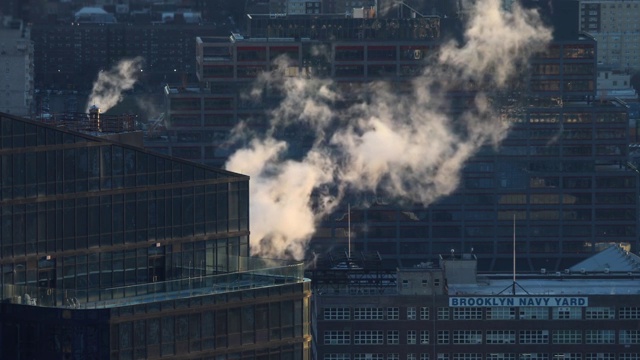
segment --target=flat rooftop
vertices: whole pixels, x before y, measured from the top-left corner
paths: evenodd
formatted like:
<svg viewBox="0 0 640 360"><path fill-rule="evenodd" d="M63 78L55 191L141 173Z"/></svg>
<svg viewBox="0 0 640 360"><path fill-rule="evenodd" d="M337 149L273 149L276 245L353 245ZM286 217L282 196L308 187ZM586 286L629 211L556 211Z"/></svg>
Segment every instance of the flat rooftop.
<svg viewBox="0 0 640 360"><path fill-rule="evenodd" d="M636 273L632 275L618 275L590 277L586 275L576 274L567 275L561 272L560 274L551 274L545 277L534 276L536 278L516 278L516 295L535 295L539 296L558 295L640 295L640 274ZM454 296L479 295L487 296L492 295L512 295L513 278L489 279L484 279L480 275L477 284L448 284L449 295Z"/></svg>

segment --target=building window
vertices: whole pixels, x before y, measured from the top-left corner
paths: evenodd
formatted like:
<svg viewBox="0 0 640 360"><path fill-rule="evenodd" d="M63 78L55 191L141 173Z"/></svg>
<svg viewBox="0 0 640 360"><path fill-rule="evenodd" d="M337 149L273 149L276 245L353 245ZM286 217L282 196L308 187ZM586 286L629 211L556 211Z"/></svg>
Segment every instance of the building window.
<svg viewBox="0 0 640 360"><path fill-rule="evenodd" d="M354 320L383 320L383 308L360 307L356 307L354 310Z"/></svg>
<svg viewBox="0 0 640 360"><path fill-rule="evenodd" d="M549 330L523 330L519 332L519 344L549 344Z"/></svg>
<svg viewBox="0 0 640 360"><path fill-rule="evenodd" d="M453 320L482 320L483 316L482 315L482 308L453 308Z"/></svg>
<svg viewBox="0 0 640 360"><path fill-rule="evenodd" d="M447 307L442 307L438 308L438 320L449 320L449 308Z"/></svg>
<svg viewBox="0 0 640 360"><path fill-rule="evenodd" d="M547 307L523 307L519 309L519 319L536 320L547 320L549 316Z"/></svg>
<svg viewBox="0 0 640 360"><path fill-rule="evenodd" d="M415 353L408 353L406 358L408 359L406 360L416 360L416 357Z"/></svg>
<svg viewBox="0 0 640 360"><path fill-rule="evenodd" d="M615 330L586 330L585 339L586 344L615 344Z"/></svg>
<svg viewBox="0 0 640 360"><path fill-rule="evenodd" d="M640 330L620 330L620 333L619 338L620 344L640 344Z"/></svg>
<svg viewBox="0 0 640 360"><path fill-rule="evenodd" d="M511 330L490 330L486 332L486 344L515 344L515 331Z"/></svg>
<svg viewBox="0 0 640 360"><path fill-rule="evenodd" d="M327 320L350 320L350 309L347 307L340 307L336 308L325 308L324 311L324 319Z"/></svg>
<svg viewBox="0 0 640 360"><path fill-rule="evenodd" d="M619 310L619 319L622 320L640 319L640 307L621 307Z"/></svg>
<svg viewBox="0 0 640 360"><path fill-rule="evenodd" d="M420 360L429 360L429 353L421 353L420 356Z"/></svg>
<svg viewBox="0 0 640 360"><path fill-rule="evenodd" d="M516 355L512 353L488 353L486 356L486 360L514 360L516 359ZM529 358L530 357L524 355L529 355L527 354L520 354L520 359L523 360L528 360Z"/></svg>
<svg viewBox="0 0 640 360"><path fill-rule="evenodd" d="M420 310L420 320L429 320L429 308L427 307L421 307Z"/></svg>
<svg viewBox="0 0 640 360"><path fill-rule="evenodd" d="M615 354L611 353L586 353L585 356L585 360L615 360Z"/></svg>
<svg viewBox="0 0 640 360"><path fill-rule="evenodd" d="M421 281L423 287L427 287L428 285L428 280L424 279Z"/></svg>
<svg viewBox="0 0 640 360"><path fill-rule="evenodd" d="M482 332L479 330L453 330L453 344L482 344Z"/></svg>
<svg viewBox="0 0 640 360"><path fill-rule="evenodd" d="M580 353L553 353L552 356L553 359L572 360L582 360L582 354Z"/></svg>
<svg viewBox="0 0 640 360"><path fill-rule="evenodd" d="M350 331L344 331L334 330L332 331L325 331L324 336L324 345L350 345Z"/></svg>
<svg viewBox="0 0 640 360"><path fill-rule="evenodd" d="M515 313L516 315L515 308L503 307L498 307L494 308L487 308L486 315L486 320L503 320L514 319L516 318Z"/></svg>
<svg viewBox="0 0 640 360"><path fill-rule="evenodd" d="M482 360L483 358L481 353L455 353L453 356L453 360Z"/></svg>
<svg viewBox="0 0 640 360"><path fill-rule="evenodd" d="M528 353L528 356L524 358L527 360L549 360L548 354L546 353Z"/></svg>
<svg viewBox="0 0 640 360"><path fill-rule="evenodd" d="M585 310L585 320L608 319L615 319L615 311L614 307L587 307Z"/></svg>
<svg viewBox="0 0 640 360"><path fill-rule="evenodd" d="M407 320L416 320L416 308L414 307L408 307L407 310Z"/></svg>
<svg viewBox="0 0 640 360"><path fill-rule="evenodd" d="M384 354L380 353L358 353L354 354L354 360L384 360Z"/></svg>
<svg viewBox="0 0 640 360"><path fill-rule="evenodd" d="M330 353L324 355L324 360L350 360L350 354L348 353Z"/></svg>
<svg viewBox="0 0 640 360"><path fill-rule="evenodd" d="M387 356L387 360L399 360L399 354L395 353L388 353Z"/></svg>
<svg viewBox="0 0 640 360"><path fill-rule="evenodd" d="M553 344L582 344L582 330L557 330L553 332Z"/></svg>
<svg viewBox="0 0 640 360"><path fill-rule="evenodd" d="M382 330L359 330L354 332L354 345L377 344L384 344L384 336Z"/></svg>
<svg viewBox="0 0 640 360"><path fill-rule="evenodd" d="M388 307L387 310L387 320L398 320L399 318L399 308L397 307Z"/></svg>
<svg viewBox="0 0 640 360"><path fill-rule="evenodd" d="M395 345L399 344L399 331L397 330L388 330L387 333L387 344L391 345Z"/></svg>
<svg viewBox="0 0 640 360"><path fill-rule="evenodd" d="M402 287L406 289L407 288L409 288L409 281L407 280L402 280Z"/></svg>
<svg viewBox="0 0 640 360"><path fill-rule="evenodd" d="M414 330L411 330L407 331L407 344L416 344L416 331Z"/></svg>
<svg viewBox="0 0 640 360"><path fill-rule="evenodd" d="M429 331L427 330L421 330L420 333L420 344L425 345L425 344L429 344Z"/></svg>
<svg viewBox="0 0 640 360"><path fill-rule="evenodd" d="M579 307L552 307L552 315L554 320L571 319L582 319L582 309Z"/></svg>
<svg viewBox="0 0 640 360"><path fill-rule="evenodd" d="M440 344L448 344L449 342L449 331L445 330L439 330L437 334L437 343Z"/></svg>
<svg viewBox="0 0 640 360"><path fill-rule="evenodd" d="M621 353L618 355L618 359L621 360L640 360L640 353Z"/></svg>

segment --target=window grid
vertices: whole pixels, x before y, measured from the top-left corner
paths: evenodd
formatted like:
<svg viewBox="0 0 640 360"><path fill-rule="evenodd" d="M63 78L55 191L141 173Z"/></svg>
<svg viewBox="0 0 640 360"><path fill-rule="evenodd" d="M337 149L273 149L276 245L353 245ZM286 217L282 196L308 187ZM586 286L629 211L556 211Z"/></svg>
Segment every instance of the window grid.
<svg viewBox="0 0 640 360"><path fill-rule="evenodd" d="M324 355L324 360L350 360L350 354L348 353L329 353Z"/></svg>
<svg viewBox="0 0 640 360"><path fill-rule="evenodd" d="M429 360L429 353L421 353L420 356L420 360Z"/></svg>
<svg viewBox="0 0 640 360"><path fill-rule="evenodd" d="M486 332L486 344L515 344L515 331L511 330L490 330Z"/></svg>
<svg viewBox="0 0 640 360"><path fill-rule="evenodd" d="M392 345L398 345L399 343L399 331L397 330L388 330L387 333L387 344Z"/></svg>
<svg viewBox="0 0 640 360"><path fill-rule="evenodd" d="M564 360L581 360L582 356L581 355L583 354L579 353L555 353L551 355L553 355L553 359L560 359L560 358Z"/></svg>
<svg viewBox="0 0 640 360"><path fill-rule="evenodd" d="M416 331L414 330L411 330L407 331L407 344L416 344Z"/></svg>
<svg viewBox="0 0 640 360"><path fill-rule="evenodd" d="M516 313L515 308L511 307L498 307L494 308L487 308L486 315L486 320L501 320L516 319Z"/></svg>
<svg viewBox="0 0 640 360"><path fill-rule="evenodd" d="M354 356L354 360L384 360L384 354L378 353L355 353Z"/></svg>
<svg viewBox="0 0 640 360"><path fill-rule="evenodd" d="M553 332L553 344L582 344L582 330L557 330Z"/></svg>
<svg viewBox="0 0 640 360"><path fill-rule="evenodd" d="M585 310L585 319L589 320L602 319L615 319L615 307L587 307Z"/></svg>
<svg viewBox="0 0 640 360"><path fill-rule="evenodd" d="M585 339L586 344L615 344L615 330L586 330Z"/></svg>
<svg viewBox="0 0 640 360"><path fill-rule="evenodd" d="M347 307L341 307L335 308L331 307L333 308L325 308L324 311L324 319L327 320L350 320L350 309Z"/></svg>
<svg viewBox="0 0 640 360"><path fill-rule="evenodd" d="M414 307L407 307L407 320L416 320L416 308Z"/></svg>
<svg viewBox="0 0 640 360"><path fill-rule="evenodd" d="M384 336L382 330L358 330L354 332L354 344L358 345L373 344L384 344Z"/></svg>
<svg viewBox="0 0 640 360"><path fill-rule="evenodd" d="M569 320L582 319L582 309L579 307L552 307L552 318L555 320Z"/></svg>
<svg viewBox="0 0 640 360"><path fill-rule="evenodd" d="M354 320L383 320L384 315L383 308L365 307L355 307L354 310Z"/></svg>
<svg viewBox="0 0 640 360"><path fill-rule="evenodd" d="M621 320L625 320L640 319L640 307L621 307L619 310L619 319Z"/></svg>
<svg viewBox="0 0 640 360"><path fill-rule="evenodd" d="M585 360L615 360L615 354L611 353L589 353L585 354Z"/></svg>
<svg viewBox="0 0 640 360"><path fill-rule="evenodd" d="M482 331L478 330L454 330L452 338L453 338L453 344L482 344Z"/></svg>
<svg viewBox="0 0 640 360"><path fill-rule="evenodd" d="M536 320L547 320L549 316L548 312L548 308L544 307L523 307L519 309L519 319Z"/></svg>
<svg viewBox="0 0 640 360"><path fill-rule="evenodd" d="M481 353L454 353L453 358L453 360L482 360L483 358Z"/></svg>
<svg viewBox="0 0 640 360"><path fill-rule="evenodd" d="M621 353L619 354L618 355L618 360L640 360L640 353Z"/></svg>
<svg viewBox="0 0 640 360"><path fill-rule="evenodd" d="M439 307L438 310L438 320L449 320L449 308L447 307Z"/></svg>
<svg viewBox="0 0 640 360"><path fill-rule="evenodd" d="M430 339L429 338L429 331L427 330L421 330L420 333L420 344L429 344Z"/></svg>
<svg viewBox="0 0 640 360"><path fill-rule="evenodd" d="M620 330L620 344L639 344L640 342L640 330Z"/></svg>
<svg viewBox="0 0 640 360"><path fill-rule="evenodd" d="M409 360L416 360L416 354L414 353L408 353L406 359Z"/></svg>
<svg viewBox="0 0 640 360"><path fill-rule="evenodd" d="M449 331L445 330L438 330L437 337L437 343L440 344L448 344L449 342Z"/></svg>
<svg viewBox="0 0 640 360"><path fill-rule="evenodd" d="M399 308L397 307L388 307L387 310L387 320L398 320L399 318Z"/></svg>
<svg viewBox="0 0 640 360"><path fill-rule="evenodd" d="M523 330L519 332L519 344L547 344L549 341L549 334L548 330Z"/></svg>
<svg viewBox="0 0 640 360"><path fill-rule="evenodd" d="M486 355L486 360L515 360L516 358L516 354L512 353L489 353L487 354ZM529 358L523 355L525 354L521 354L522 360L527 359Z"/></svg>
<svg viewBox="0 0 640 360"><path fill-rule="evenodd" d="M420 320L429 320L429 308L427 307L421 307L420 310Z"/></svg>
<svg viewBox="0 0 640 360"><path fill-rule="evenodd" d="M483 308L453 308L453 320L483 320Z"/></svg>
<svg viewBox="0 0 640 360"><path fill-rule="evenodd" d="M324 336L324 344L329 345L350 345L350 331L330 330L332 331L325 331Z"/></svg>
<svg viewBox="0 0 640 360"><path fill-rule="evenodd" d="M388 353L387 356L387 360L399 360L399 354L397 353Z"/></svg>
<svg viewBox="0 0 640 360"><path fill-rule="evenodd" d="M526 360L549 360L549 357L547 353L527 353ZM522 356L525 354L519 354Z"/></svg>

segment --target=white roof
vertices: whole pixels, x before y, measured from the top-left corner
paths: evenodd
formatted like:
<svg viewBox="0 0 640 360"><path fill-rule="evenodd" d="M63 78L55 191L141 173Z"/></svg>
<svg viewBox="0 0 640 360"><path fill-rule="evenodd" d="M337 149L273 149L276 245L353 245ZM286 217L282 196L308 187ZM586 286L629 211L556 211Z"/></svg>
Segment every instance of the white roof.
<svg viewBox="0 0 640 360"><path fill-rule="evenodd" d="M76 17L84 15L100 14L104 15L105 14L110 14L103 9L99 7L83 7L77 12L75 14Z"/></svg>

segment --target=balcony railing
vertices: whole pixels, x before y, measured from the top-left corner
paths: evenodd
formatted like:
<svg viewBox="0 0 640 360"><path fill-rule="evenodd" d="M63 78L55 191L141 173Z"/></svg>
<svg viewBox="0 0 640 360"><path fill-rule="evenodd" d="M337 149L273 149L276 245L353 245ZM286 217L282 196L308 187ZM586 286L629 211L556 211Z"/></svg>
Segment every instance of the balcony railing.
<svg viewBox="0 0 640 360"><path fill-rule="evenodd" d="M304 282L304 268L302 263L289 263L282 261L253 258L242 258L237 267L241 269L235 272L215 275L201 276L193 276L181 279L102 289L77 290L46 288L28 285L3 285L2 290L2 301L12 303L33 306L84 309L97 309L110 308L192 297L270 287L288 284Z"/></svg>

